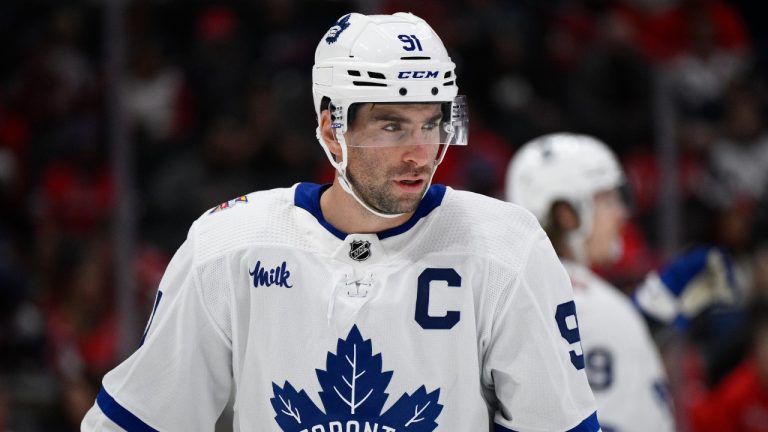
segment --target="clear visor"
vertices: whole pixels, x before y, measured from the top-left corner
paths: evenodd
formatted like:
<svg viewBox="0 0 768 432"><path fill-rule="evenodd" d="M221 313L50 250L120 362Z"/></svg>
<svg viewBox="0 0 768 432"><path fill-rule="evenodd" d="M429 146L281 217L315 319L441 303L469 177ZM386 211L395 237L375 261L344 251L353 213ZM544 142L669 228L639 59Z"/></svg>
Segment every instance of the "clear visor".
<svg viewBox="0 0 768 432"><path fill-rule="evenodd" d="M361 103L349 108L355 112L344 138L348 147L392 147L422 145L467 145L468 131L468 115L465 95L455 97L452 102L438 103ZM337 128L336 133L341 135L341 129Z"/></svg>

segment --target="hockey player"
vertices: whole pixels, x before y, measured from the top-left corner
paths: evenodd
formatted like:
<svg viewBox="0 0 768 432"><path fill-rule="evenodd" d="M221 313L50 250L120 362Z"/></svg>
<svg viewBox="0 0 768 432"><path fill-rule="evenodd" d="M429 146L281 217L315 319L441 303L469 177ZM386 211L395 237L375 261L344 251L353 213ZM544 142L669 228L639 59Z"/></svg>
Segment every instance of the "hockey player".
<svg viewBox="0 0 768 432"><path fill-rule="evenodd" d="M458 95L455 67L438 36L423 20L410 14L367 16L354 13L341 17L317 46L312 81L319 139L338 175L332 185L301 183L291 188L257 192L227 202L200 216L165 272L142 343L134 354L104 377L102 390L81 425L84 431L209 431L233 392L235 431L348 432L494 431L599 431L593 398L584 370L572 292L567 275L535 217L515 205L430 183L448 145L466 145L467 119L464 99Z"/></svg>
<svg viewBox="0 0 768 432"><path fill-rule="evenodd" d="M619 189L623 182L623 172L613 152L603 143L589 136L563 133L548 135L535 139L521 147L509 165L506 190L508 200L531 210L546 230L572 281L582 339L587 374L598 405L601 424L604 431L674 431L673 417L665 396L666 380L660 357L642 316L626 296L589 270L590 265L609 263L620 257L619 232L627 216L627 210L620 196Z"/></svg>
<svg viewBox="0 0 768 432"><path fill-rule="evenodd" d="M560 133L537 138L521 147L509 164L506 183L507 199L531 210L545 228L568 272L573 284L587 372L597 402L603 431L662 431L675 430L667 396L665 376L660 359L641 312L659 324L684 328L690 319L710 306L731 301L733 296L733 282L728 276L727 257L717 248L701 247L678 257L659 272L652 272L635 292L632 301L589 270L588 266L611 263L621 255L619 231L628 213L617 191L624 181L623 172L614 154L605 144L590 136Z"/></svg>

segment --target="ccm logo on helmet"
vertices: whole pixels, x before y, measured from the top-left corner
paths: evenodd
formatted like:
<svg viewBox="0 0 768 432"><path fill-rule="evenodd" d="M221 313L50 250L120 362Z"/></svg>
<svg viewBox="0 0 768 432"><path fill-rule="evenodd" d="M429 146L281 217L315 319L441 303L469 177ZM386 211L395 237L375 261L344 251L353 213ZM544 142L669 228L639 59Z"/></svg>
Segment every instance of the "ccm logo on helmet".
<svg viewBox="0 0 768 432"><path fill-rule="evenodd" d="M438 78L439 74L439 71L400 71L398 75L398 79L406 79L413 78L418 79L425 78L423 79L432 78Z"/></svg>

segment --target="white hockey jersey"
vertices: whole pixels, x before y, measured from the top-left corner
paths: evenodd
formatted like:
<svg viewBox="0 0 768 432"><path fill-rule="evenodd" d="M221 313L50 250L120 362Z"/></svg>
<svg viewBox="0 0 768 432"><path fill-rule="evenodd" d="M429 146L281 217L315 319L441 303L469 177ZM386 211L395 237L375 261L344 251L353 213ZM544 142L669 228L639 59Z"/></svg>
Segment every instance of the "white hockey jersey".
<svg viewBox="0 0 768 432"><path fill-rule="evenodd" d="M103 388L82 423L83 431L210 431L233 391L235 431L348 432L497 431L597 431L599 427L580 352L572 290L567 275L535 218L519 206L433 184L411 219L401 226L375 234L343 234L325 221L318 202L325 186L303 183L290 188L252 193L221 205L200 217L166 270L144 338L136 352L103 378Z"/></svg>
<svg viewBox="0 0 768 432"><path fill-rule="evenodd" d="M577 309L588 378L597 403L601 426L604 432L650 432L675 431L673 416L667 391L667 382L659 354L643 318L627 297L582 265L571 262L564 262L565 267L571 277Z"/></svg>

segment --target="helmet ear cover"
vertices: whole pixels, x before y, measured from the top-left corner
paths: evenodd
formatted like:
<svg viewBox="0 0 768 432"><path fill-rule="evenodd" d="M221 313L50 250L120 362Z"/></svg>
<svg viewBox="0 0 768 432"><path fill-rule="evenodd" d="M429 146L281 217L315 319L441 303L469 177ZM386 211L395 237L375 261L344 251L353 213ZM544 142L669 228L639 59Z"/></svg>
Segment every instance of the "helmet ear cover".
<svg viewBox="0 0 768 432"><path fill-rule="evenodd" d="M331 115L331 121L334 122L337 120L334 113L336 109L331 103L331 99L327 96L323 96L321 101L320 106L319 112L321 113L326 110L330 111ZM359 109L360 104L352 104L348 109L347 116L349 124L353 124L357 114L357 110Z"/></svg>

